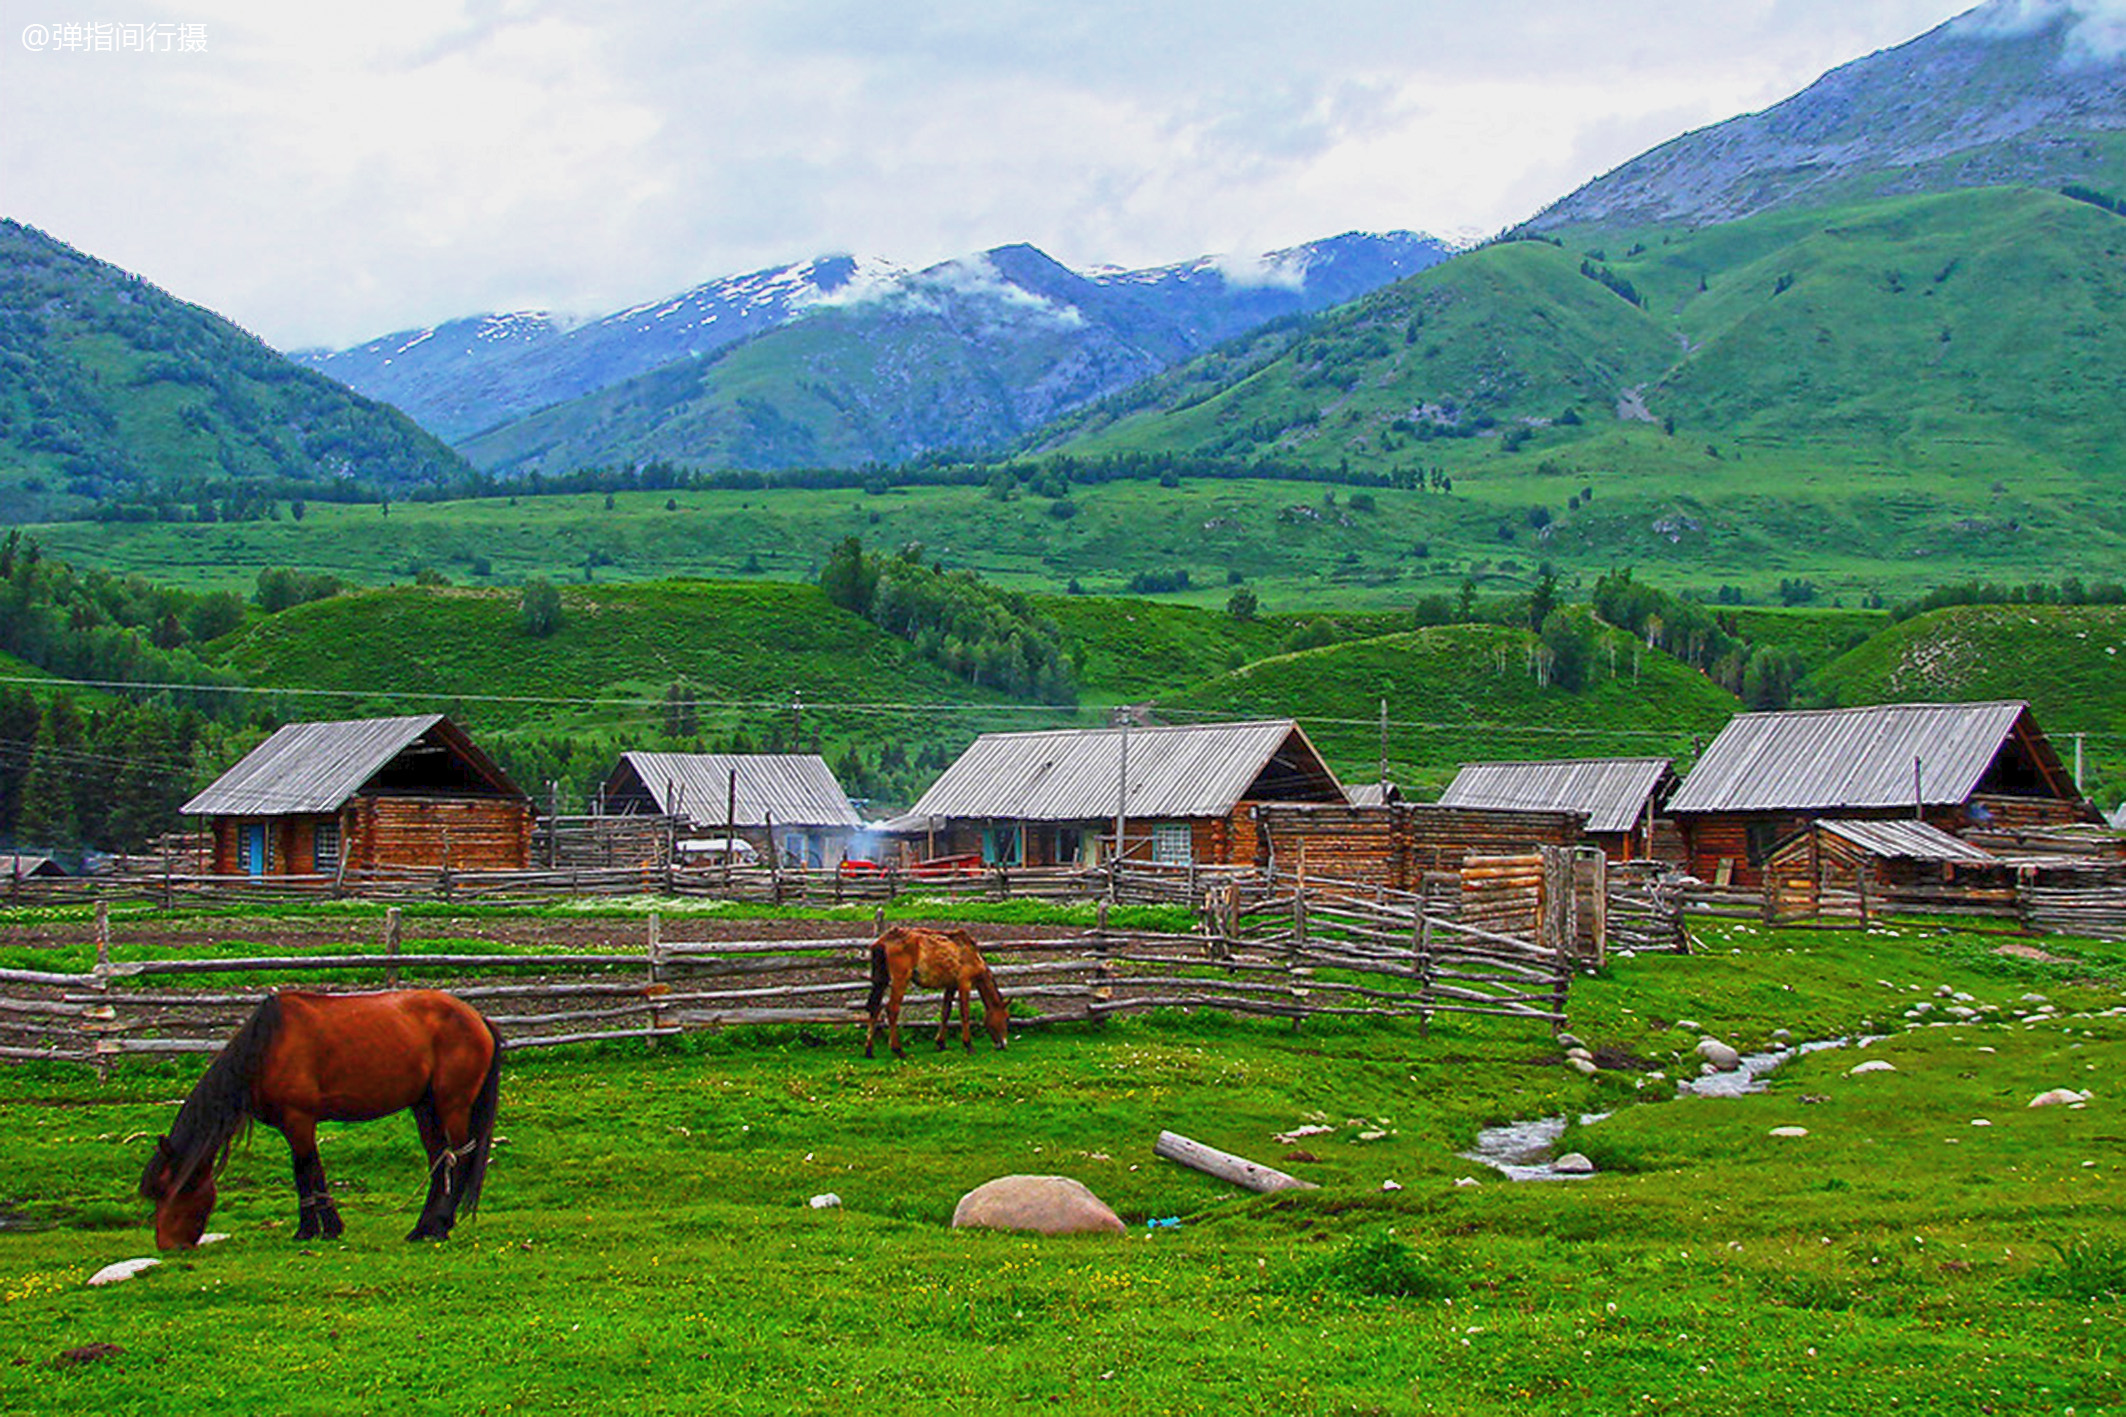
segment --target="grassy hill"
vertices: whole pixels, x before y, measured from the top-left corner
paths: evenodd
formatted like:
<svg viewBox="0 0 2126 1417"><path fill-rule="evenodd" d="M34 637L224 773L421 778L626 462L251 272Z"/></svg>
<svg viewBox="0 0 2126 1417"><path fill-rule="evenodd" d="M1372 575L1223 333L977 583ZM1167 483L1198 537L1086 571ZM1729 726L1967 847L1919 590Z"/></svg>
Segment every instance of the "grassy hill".
<svg viewBox="0 0 2126 1417"><path fill-rule="evenodd" d="M1537 640L1527 631L1484 625L1438 627L1269 658L1159 700L1158 711L1175 719L1296 716L1339 773L1356 782L1374 778L1380 754L1379 703L1387 699L1389 775L1414 797L1431 798L1467 760L1672 754L1686 760L1738 710L1737 700L1694 671L1613 631L1600 636L1591 683L1577 693L1539 683L1531 663Z"/></svg>
<svg viewBox="0 0 2126 1417"><path fill-rule="evenodd" d="M2085 788L2108 810L2126 793L2126 607L2016 606L1951 606L1895 624L1811 674L1806 687L1835 705L1912 701L2029 700L2037 719L2071 770L2074 757L2073 735L2084 735Z"/></svg>
<svg viewBox="0 0 2126 1417"><path fill-rule="evenodd" d="M435 482L467 471L461 459L403 415L291 362L227 321L26 226L0 219L0 518L9 519L88 499L132 500L156 483L198 484L204 479L295 479L321 482L351 476L383 487Z"/></svg>
<svg viewBox="0 0 2126 1417"><path fill-rule="evenodd" d="M2126 222L2114 213L2051 193L2001 188L1788 214L1580 249L1521 240L1476 251L1332 313L1304 330L1277 330L1185 366L1057 426L1044 445L1087 454L1210 451L1452 481L1457 506L1490 512L1497 536L1540 541L1539 555L1566 565L1603 560L1661 565L1700 575L1806 575L1842 589L1964 563L2018 568L2038 561L2097 572L2126 549L2126 513L2112 487L2126 440L2126 328L2106 315L2126 301Z"/></svg>
<svg viewBox="0 0 2126 1417"><path fill-rule="evenodd" d="M909 645L830 605L814 586L675 582L563 589L563 623L550 637L532 637L519 623L516 592L401 588L348 595L300 606L256 623L218 645L221 661L257 686L306 691L278 706L285 717L335 717L442 710L472 728L529 789L558 777L579 795L627 748L722 746L736 733L754 750L858 752L874 770L887 743L895 744L907 764L877 773L881 794L892 800L923 783L981 730L1053 724L1059 713L1018 706L917 658ZM699 724L695 733L668 734L667 692L682 679L692 690Z"/></svg>

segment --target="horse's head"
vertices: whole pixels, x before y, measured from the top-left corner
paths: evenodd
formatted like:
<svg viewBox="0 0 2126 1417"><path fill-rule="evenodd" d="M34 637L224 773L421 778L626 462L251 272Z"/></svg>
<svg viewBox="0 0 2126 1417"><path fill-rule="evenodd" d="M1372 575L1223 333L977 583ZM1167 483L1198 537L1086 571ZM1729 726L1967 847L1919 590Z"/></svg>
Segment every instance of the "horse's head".
<svg viewBox="0 0 2126 1417"><path fill-rule="evenodd" d="M184 1170L166 1135L160 1138L139 1185L140 1196L155 1203L154 1219L157 1248L164 1250L190 1249L199 1243L217 1195L212 1164L198 1163Z"/></svg>
<svg viewBox="0 0 2126 1417"><path fill-rule="evenodd" d="M998 1050L1006 1049L1008 1045L1007 1031L1008 1027L1009 1003L1001 1001L986 1005L984 1009L984 1024Z"/></svg>

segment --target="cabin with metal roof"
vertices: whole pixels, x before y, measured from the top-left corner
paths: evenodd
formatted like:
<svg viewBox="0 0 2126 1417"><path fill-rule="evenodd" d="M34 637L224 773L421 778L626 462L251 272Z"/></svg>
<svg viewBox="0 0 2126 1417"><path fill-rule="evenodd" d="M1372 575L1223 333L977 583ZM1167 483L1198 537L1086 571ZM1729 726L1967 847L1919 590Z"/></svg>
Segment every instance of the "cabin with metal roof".
<svg viewBox="0 0 2126 1417"><path fill-rule="evenodd" d="M1094 865L1112 854L1119 830L1125 861L1169 865L1254 865L1267 854L1251 812L1259 802L1347 803L1345 790L1302 729L1290 719L1264 722L993 733L980 736L891 829L917 859L958 858L988 866Z"/></svg>
<svg viewBox="0 0 2126 1417"><path fill-rule="evenodd" d="M2001 825L2032 827L2098 820L2022 700L1966 704L1912 704L1738 715L1713 741L1667 805L1682 834L1691 872L1704 880L1746 887L1761 885L1764 865L1776 846L1818 819L1922 821L1949 833Z"/></svg>
<svg viewBox="0 0 2126 1417"><path fill-rule="evenodd" d="M1852 913L1865 915L1870 899L1885 905L1895 900L1923 903L1953 898L1965 904L1990 903L2012 909L2012 862L1925 822L1906 819L1825 819L1816 821L1772 850L1766 864L1766 889L1774 918L1820 915L1831 901L1849 902Z"/></svg>
<svg viewBox="0 0 2126 1417"><path fill-rule="evenodd" d="M527 866L534 815L530 799L449 718L433 715L286 724L183 807L185 814L207 818L212 873L250 876L327 875L400 869L517 870Z"/></svg>
<svg viewBox="0 0 2126 1417"><path fill-rule="evenodd" d="M65 878L69 873L62 864L49 855L18 853L0 853L0 881L40 878Z"/></svg>
<svg viewBox="0 0 2126 1417"><path fill-rule="evenodd" d="M1529 812L1572 812L1584 817L1583 841L1601 848L1611 862L1644 859L1653 854L1656 814L1675 788L1676 776L1670 760L1658 757L1474 763L1464 764L1437 804L1443 807Z"/></svg>
<svg viewBox="0 0 2126 1417"><path fill-rule="evenodd" d="M715 754L632 751L623 753L601 789L602 809L609 814L649 813L676 819L680 824L678 848L684 856L689 842L723 841L723 848L694 856L737 859L742 853L737 843L745 843L762 858L822 869L836 868L850 853L851 841L864 830L864 822L824 759L816 754Z"/></svg>

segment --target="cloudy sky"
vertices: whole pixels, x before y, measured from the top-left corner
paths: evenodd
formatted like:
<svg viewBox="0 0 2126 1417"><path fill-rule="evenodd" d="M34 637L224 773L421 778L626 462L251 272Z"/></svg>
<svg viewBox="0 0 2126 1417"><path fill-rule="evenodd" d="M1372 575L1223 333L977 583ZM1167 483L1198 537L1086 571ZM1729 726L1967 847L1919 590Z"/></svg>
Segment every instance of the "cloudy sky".
<svg viewBox="0 0 2126 1417"><path fill-rule="evenodd" d="M1916 36L1971 4L1968 0L1040 0L206 0L0 0L0 211L233 318L277 345L340 344L461 314L526 307L595 314L721 276L841 250L917 265L1020 240L1074 265L1152 265L1210 253L1250 254L1356 228L1488 234L1675 133L1774 103L1839 63ZM2126 0L2001 0L2017 15L2073 4L2103 20Z"/></svg>

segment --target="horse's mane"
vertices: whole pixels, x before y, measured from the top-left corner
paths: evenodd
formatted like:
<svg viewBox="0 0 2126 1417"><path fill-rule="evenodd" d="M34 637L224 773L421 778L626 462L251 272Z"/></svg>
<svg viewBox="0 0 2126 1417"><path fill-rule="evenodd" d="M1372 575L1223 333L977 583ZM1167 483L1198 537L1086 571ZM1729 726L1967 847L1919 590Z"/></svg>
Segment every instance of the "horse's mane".
<svg viewBox="0 0 2126 1417"><path fill-rule="evenodd" d="M172 1171L171 1191L181 1190L203 1165L218 1176L238 1135L251 1122L251 1087L266 1052L279 1032L283 1017L279 997L270 993L220 1052L183 1103L167 1137L167 1159ZM163 1155L159 1150L142 1179L142 1191L146 1194Z"/></svg>

